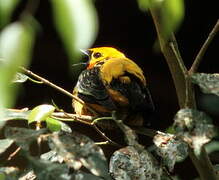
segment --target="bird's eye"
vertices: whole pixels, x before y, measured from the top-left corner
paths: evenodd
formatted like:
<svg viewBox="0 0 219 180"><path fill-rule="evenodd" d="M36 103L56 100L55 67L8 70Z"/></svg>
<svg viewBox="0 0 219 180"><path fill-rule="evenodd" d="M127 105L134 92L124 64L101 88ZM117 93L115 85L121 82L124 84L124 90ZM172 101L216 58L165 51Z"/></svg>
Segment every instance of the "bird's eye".
<svg viewBox="0 0 219 180"><path fill-rule="evenodd" d="M97 59L98 58L102 56L102 54L98 52L97 52L93 54L93 57Z"/></svg>

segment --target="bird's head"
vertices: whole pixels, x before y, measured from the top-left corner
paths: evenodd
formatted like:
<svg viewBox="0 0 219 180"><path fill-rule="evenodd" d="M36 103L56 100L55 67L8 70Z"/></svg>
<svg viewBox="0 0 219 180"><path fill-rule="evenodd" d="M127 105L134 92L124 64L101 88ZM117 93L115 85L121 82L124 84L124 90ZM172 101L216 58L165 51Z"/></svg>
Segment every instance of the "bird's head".
<svg viewBox="0 0 219 180"><path fill-rule="evenodd" d="M89 60L87 69L90 69L94 67L95 66L101 65L106 61L109 59L114 58L124 58L125 56L125 55L116 49L111 47L99 47L95 48L92 48L85 51L84 52L85 54L89 56Z"/></svg>

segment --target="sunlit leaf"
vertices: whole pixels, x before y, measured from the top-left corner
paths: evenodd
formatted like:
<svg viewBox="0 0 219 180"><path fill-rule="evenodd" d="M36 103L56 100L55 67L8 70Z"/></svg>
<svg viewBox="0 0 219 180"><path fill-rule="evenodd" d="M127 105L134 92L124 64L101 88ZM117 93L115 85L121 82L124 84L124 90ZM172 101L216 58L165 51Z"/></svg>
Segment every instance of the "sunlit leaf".
<svg viewBox="0 0 219 180"><path fill-rule="evenodd" d="M43 160L53 162L57 162L62 163L64 161L62 157L63 156L57 155L59 154L55 151L52 150L48 152L41 155L40 158Z"/></svg>
<svg viewBox="0 0 219 180"><path fill-rule="evenodd" d="M98 25L97 24L97 15L92 1L90 0L55 0L51 0L52 5L54 14L54 20L58 31L63 41L67 51L71 60L75 61L77 58L80 49L85 49L91 46L95 39L97 32Z"/></svg>
<svg viewBox="0 0 219 180"><path fill-rule="evenodd" d="M111 175L114 179L142 179L161 179L162 173L162 169L154 159L147 151L142 149L143 150L138 151L138 149L134 146L128 146L114 152L110 160L110 166L109 170Z"/></svg>
<svg viewBox="0 0 219 180"><path fill-rule="evenodd" d="M28 119L28 123L37 122L44 121L55 111L55 107L51 105L43 104L44 105L40 105L34 108L30 113Z"/></svg>
<svg viewBox="0 0 219 180"><path fill-rule="evenodd" d="M22 73L16 73L14 79L11 81L14 83L22 83L27 81L29 77L26 75Z"/></svg>
<svg viewBox="0 0 219 180"><path fill-rule="evenodd" d="M16 5L21 1L19 0L0 0L0 18L1 16L0 21L0 28L7 24L9 22L14 9L15 9Z"/></svg>
<svg viewBox="0 0 219 180"><path fill-rule="evenodd" d="M8 148L9 147L10 147L13 142L13 140L9 139L1 139L0 142L0 154L1 154L7 150Z"/></svg>
<svg viewBox="0 0 219 180"><path fill-rule="evenodd" d="M0 170L0 180L17 180L18 178L19 169L15 167L1 167Z"/></svg>
<svg viewBox="0 0 219 180"><path fill-rule="evenodd" d="M30 60L33 44L35 35L34 25L31 18L28 18L24 21L20 22L16 22L10 25L3 29L0 35L0 100L1 98L0 104L0 108L3 107L12 106L14 102L15 98L16 91L16 87L12 86L11 82L15 75L20 65L27 65L29 60Z"/></svg>
<svg viewBox="0 0 219 180"><path fill-rule="evenodd" d="M211 74L201 73L197 73L191 76L192 82L198 85L204 93L213 94L217 95L218 97L219 95L219 74Z"/></svg>
<svg viewBox="0 0 219 180"><path fill-rule="evenodd" d="M159 132L154 136L153 141L156 146L156 152L162 159L163 164L168 167L169 171L173 171L174 167L176 162L179 162L185 159L188 155L188 144L181 140L176 138L174 135L170 134L161 133Z"/></svg>
<svg viewBox="0 0 219 180"><path fill-rule="evenodd" d="M34 174L33 170L29 170L31 171L25 171L25 173L21 173L23 174L19 177L19 180L35 180L36 179L36 175Z"/></svg>
<svg viewBox="0 0 219 180"><path fill-rule="evenodd" d="M56 131L60 131L61 130L61 126L60 121L57 120L49 117L46 119L47 128L51 131L53 132Z"/></svg>
<svg viewBox="0 0 219 180"><path fill-rule="evenodd" d="M186 137L185 138L188 142L194 149L196 153L200 153L202 146L209 142L216 134L215 129L211 121L211 119L208 115L203 112L193 109L182 109L175 114L174 125L177 134L182 137Z"/></svg>
<svg viewBox="0 0 219 180"><path fill-rule="evenodd" d="M49 145L52 150L57 152L59 156L63 157L63 158L65 162L68 166L73 168L76 170L80 169L83 166L87 168L90 172L97 176L103 177L105 179L111 179L108 173L108 166L104 155L102 150L89 138L81 134L74 132L73 131L70 135L69 133L59 132L60 133L55 132L52 136L48 137L50 138Z"/></svg>

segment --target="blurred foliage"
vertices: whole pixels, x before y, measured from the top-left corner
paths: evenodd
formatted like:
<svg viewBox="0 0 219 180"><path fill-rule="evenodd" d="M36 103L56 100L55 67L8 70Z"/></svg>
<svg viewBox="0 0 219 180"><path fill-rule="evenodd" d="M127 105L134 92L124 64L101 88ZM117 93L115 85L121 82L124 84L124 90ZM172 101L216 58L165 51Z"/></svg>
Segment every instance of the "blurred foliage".
<svg viewBox="0 0 219 180"><path fill-rule="evenodd" d="M95 9L91 0L61 0L63 1L57 0L51 0L51 3L53 8L54 20L56 27L65 46L68 54L72 64L79 60L78 59L78 55L80 54L80 49L86 49L91 46L94 41L96 37L98 26L97 15Z"/></svg>
<svg viewBox="0 0 219 180"><path fill-rule="evenodd" d="M0 0L0 27L3 28L0 34L0 107L0 116L3 116L2 107L13 107L16 97L16 87L10 83L13 79L20 66L27 66L31 59L31 53L34 42L37 27L37 23L31 15L37 8L33 8L29 5L21 12L20 17L17 21L6 26L9 22L15 8L19 1L17 0L6 0L8 1ZM92 1L83 0L79 1L64 0L62 1L53 0L51 1L54 12L54 17L55 23L69 55L70 59L75 61L78 56L79 48L88 48L93 42L96 36L98 27L96 11L95 10ZM29 1L26 3L33 3L33 6L37 4L35 1ZM27 81L24 77L15 81ZM0 124L1 127L2 122Z"/></svg>
<svg viewBox="0 0 219 180"><path fill-rule="evenodd" d="M40 122L44 121L55 111L55 107L51 105L43 104L44 105L40 105L36 107L32 110L31 111L28 117L28 123L36 122Z"/></svg>
<svg viewBox="0 0 219 180"><path fill-rule="evenodd" d="M0 87L1 103L6 106L12 106L15 92L13 92L13 88L8 88L11 86L11 82L19 68L19 66L26 66L31 58L31 54L34 40L35 39L35 35L34 24L32 18L26 18L25 21L13 23L3 29L0 36L0 56L1 60L0 73L0 83L1 83Z"/></svg>
<svg viewBox="0 0 219 180"><path fill-rule="evenodd" d="M28 65L31 58L31 54L35 37L34 21L31 17L27 17L21 22L15 22L7 26L1 31L0 38L0 97L1 101L0 102L0 117L2 117L5 115L1 111L1 107L12 107L14 104L16 96L16 88L11 82L19 68L19 66L24 66ZM1 127L1 122L0 125Z"/></svg>
<svg viewBox="0 0 219 180"><path fill-rule="evenodd" d="M162 30L161 30L165 38L168 39L172 32L176 32L182 22L183 21L185 8L184 7L184 0L138 0L138 3L141 10L147 11L153 8L158 10L160 15L161 21Z"/></svg>
<svg viewBox="0 0 219 180"><path fill-rule="evenodd" d="M16 5L21 1L19 0L10 0L4 1L6 0L0 0L0 18L1 16L0 21L0 29L4 26L10 21L13 11L16 7Z"/></svg>

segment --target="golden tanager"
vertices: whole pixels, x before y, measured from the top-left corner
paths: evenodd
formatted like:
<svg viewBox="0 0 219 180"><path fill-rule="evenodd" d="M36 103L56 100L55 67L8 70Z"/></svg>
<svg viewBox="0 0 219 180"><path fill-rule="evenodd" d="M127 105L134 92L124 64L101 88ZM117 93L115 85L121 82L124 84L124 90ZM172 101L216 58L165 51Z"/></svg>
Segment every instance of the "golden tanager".
<svg viewBox="0 0 219 180"><path fill-rule="evenodd" d="M89 57L86 70L82 71L79 77L76 85L73 91L73 94L84 101L85 105L73 99L73 106L76 114L83 115L95 115L88 109L88 105L90 107L101 116L111 116L112 111L116 111L120 118L127 124L133 126L142 126L145 121L147 121L147 117L154 111L154 106L148 89L146 80L142 70L135 62L128 58L122 53L116 49L111 47L100 47L96 48L93 48L86 50L86 53ZM111 128L112 121L107 121L109 122L103 120L101 123L102 128L104 126L108 128Z"/></svg>

